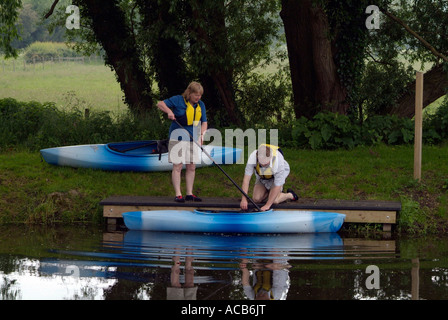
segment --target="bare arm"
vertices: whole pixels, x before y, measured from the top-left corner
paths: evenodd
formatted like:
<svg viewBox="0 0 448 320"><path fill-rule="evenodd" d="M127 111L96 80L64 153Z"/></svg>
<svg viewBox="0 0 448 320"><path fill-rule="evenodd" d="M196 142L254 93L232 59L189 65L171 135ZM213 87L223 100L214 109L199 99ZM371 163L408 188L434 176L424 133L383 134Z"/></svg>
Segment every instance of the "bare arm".
<svg viewBox="0 0 448 320"><path fill-rule="evenodd" d="M244 193L248 194L249 186L251 178L251 175L244 175L242 186L243 187L241 187L244 192ZM246 210L248 209L248 205L247 198L243 195L241 200L240 207L242 210Z"/></svg>
<svg viewBox="0 0 448 320"><path fill-rule="evenodd" d="M273 186L270 191L268 199L266 203L261 209L261 211L264 211L269 210L272 205L282 190L282 186Z"/></svg>
<svg viewBox="0 0 448 320"><path fill-rule="evenodd" d="M176 120L175 116L171 109L167 107L167 106L164 101L160 101L157 103L157 107L162 111L167 114L169 119L172 120Z"/></svg>

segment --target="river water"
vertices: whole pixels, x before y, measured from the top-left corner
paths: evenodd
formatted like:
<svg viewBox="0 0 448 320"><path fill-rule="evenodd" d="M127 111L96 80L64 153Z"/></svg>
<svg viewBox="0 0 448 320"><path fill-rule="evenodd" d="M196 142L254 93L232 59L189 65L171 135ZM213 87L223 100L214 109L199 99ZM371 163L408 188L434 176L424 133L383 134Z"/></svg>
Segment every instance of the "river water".
<svg viewBox="0 0 448 320"><path fill-rule="evenodd" d="M255 299L318 300L359 300L364 299L387 300L409 300L413 299L436 300L448 299L448 239L437 237L422 238L383 236L373 238L363 237L350 237L338 234L254 235L187 234L126 231L109 231L87 226L55 227L0 226L0 300L25 300L44 299L61 300L86 299L93 300L169 300L173 299L204 300L251 300Z"/></svg>

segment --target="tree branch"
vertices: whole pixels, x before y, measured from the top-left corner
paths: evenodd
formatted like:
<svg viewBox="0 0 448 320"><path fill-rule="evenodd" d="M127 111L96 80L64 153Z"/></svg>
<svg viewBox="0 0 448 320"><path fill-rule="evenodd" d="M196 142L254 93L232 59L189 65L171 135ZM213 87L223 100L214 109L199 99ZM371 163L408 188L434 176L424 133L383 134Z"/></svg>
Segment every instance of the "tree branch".
<svg viewBox="0 0 448 320"><path fill-rule="evenodd" d="M418 34L414 31L404 22L393 14L382 8L379 10L391 19L399 24L405 28L405 30L417 39L428 49L436 56L442 59L446 62L448 62L448 58L446 56L439 52L424 39Z"/></svg>
<svg viewBox="0 0 448 320"><path fill-rule="evenodd" d="M55 0L52 5L49 11L44 17L46 19L48 19L53 13L55 8L59 1L60 0Z"/></svg>
<svg viewBox="0 0 448 320"><path fill-rule="evenodd" d="M366 51L367 53L374 62L380 64L389 66L393 67L393 64L390 63L385 61L379 60L377 60L374 56L370 51L370 50L367 49Z"/></svg>

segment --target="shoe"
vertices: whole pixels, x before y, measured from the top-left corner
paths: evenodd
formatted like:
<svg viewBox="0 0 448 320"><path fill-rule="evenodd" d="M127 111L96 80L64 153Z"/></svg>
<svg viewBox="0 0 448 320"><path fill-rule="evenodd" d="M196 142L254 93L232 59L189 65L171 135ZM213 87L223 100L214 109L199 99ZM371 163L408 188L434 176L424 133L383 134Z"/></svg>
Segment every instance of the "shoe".
<svg viewBox="0 0 448 320"><path fill-rule="evenodd" d="M291 189L287 189L287 193L291 193L293 196L294 197L292 201L297 201L298 199L298 195Z"/></svg>
<svg viewBox="0 0 448 320"><path fill-rule="evenodd" d="M185 200L182 196L176 196L174 199L175 203L176 202L182 203L186 201Z"/></svg>
<svg viewBox="0 0 448 320"><path fill-rule="evenodd" d="M185 199L187 201L201 202L202 200L202 199L194 195L187 195Z"/></svg>

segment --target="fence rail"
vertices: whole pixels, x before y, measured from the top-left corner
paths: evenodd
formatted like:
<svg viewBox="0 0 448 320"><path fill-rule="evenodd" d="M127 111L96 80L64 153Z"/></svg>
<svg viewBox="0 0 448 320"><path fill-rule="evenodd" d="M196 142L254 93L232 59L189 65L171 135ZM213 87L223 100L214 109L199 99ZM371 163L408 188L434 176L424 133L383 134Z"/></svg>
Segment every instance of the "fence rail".
<svg viewBox="0 0 448 320"><path fill-rule="evenodd" d="M8 61L3 59L1 63L1 69L3 72L10 71L16 72L17 71L37 70L41 69L42 70L49 66L53 64L70 63L79 63L83 64L98 63L103 62L102 58L97 56L81 57L54 57L46 58L37 56L33 57L32 61L28 61L24 57L20 59L12 59Z"/></svg>

